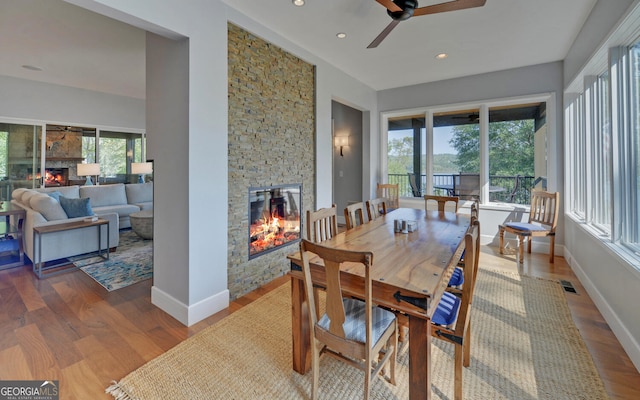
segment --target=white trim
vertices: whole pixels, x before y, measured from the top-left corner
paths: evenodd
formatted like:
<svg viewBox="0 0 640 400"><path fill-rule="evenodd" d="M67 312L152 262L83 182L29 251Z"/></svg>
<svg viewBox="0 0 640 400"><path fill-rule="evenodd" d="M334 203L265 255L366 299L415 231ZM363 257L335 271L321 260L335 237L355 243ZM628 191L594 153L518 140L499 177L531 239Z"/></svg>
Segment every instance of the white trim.
<svg viewBox="0 0 640 400"><path fill-rule="evenodd" d="M569 250L565 248L564 252L565 258L571 267L575 274L602 315L636 368L640 371L640 345L636 339L631 335L629 331L615 312L599 291L597 287L591 280L571 254Z"/></svg>
<svg viewBox="0 0 640 400"><path fill-rule="evenodd" d="M190 305L186 305L167 293L163 291L154 285L151 290L151 303L158 307L188 327L216 313L229 307L229 293L228 289L213 295L194 304Z"/></svg>

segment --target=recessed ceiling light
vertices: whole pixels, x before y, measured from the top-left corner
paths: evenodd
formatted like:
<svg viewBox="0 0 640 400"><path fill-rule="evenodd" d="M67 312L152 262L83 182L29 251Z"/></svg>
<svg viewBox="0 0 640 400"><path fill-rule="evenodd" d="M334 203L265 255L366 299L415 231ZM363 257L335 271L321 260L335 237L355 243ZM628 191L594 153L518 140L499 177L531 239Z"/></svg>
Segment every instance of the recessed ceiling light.
<svg viewBox="0 0 640 400"><path fill-rule="evenodd" d="M292 0L292 3L296 6L303 6L305 3L305 1L303 0Z"/></svg>
<svg viewBox="0 0 640 400"><path fill-rule="evenodd" d="M39 67L31 65L22 65L22 68L34 71L43 71L43 69Z"/></svg>
<svg viewBox="0 0 640 400"><path fill-rule="evenodd" d="M449 56L448 55L447 53L440 53L436 55L435 58L439 60L445 59Z"/></svg>
<svg viewBox="0 0 640 400"><path fill-rule="evenodd" d="M337 33L336 36L341 39L342 39L346 38L347 34L343 32L339 32L341 33Z"/></svg>

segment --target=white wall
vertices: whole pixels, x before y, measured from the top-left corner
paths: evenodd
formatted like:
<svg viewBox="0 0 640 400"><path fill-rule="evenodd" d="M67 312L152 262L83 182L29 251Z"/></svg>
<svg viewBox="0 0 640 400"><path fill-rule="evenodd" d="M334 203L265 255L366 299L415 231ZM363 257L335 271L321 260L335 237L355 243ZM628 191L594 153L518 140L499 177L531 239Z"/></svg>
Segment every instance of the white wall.
<svg viewBox="0 0 640 400"><path fill-rule="evenodd" d="M145 129L145 100L132 98L28 80L4 76L0 76L0 117L6 117L44 121L49 123L78 124L86 124L90 126L103 126L141 129Z"/></svg>
<svg viewBox="0 0 640 400"><path fill-rule="evenodd" d="M547 93L554 94L556 99L563 98L562 62L549 63L447 80L381 91L378 95L378 107L381 112L454 104L470 103L495 99L513 98ZM558 99L547 104L555 111L555 119L548 115L547 122L549 126L548 134L551 141L549 147L548 173L550 189L562 192L564 185L563 139L562 104ZM498 243L498 224L517 218L527 219L528 215L512 207L488 206L482 205L481 220L483 243ZM548 252L548 239L534 240L533 251ZM562 222L560 222L557 231L556 242L558 246L555 251L562 255L563 231Z"/></svg>
<svg viewBox="0 0 640 400"><path fill-rule="evenodd" d="M607 245L592 234L588 234L584 226L568 216L565 220L565 231L566 257L579 279L594 301L637 368L640 369L640 298L640 272L637 266L625 260L609 249ZM639 1L623 0L613 2L609 0L599 0L568 53L564 71L567 84L572 81L612 29L618 25L620 19L630 9L629 4L637 5Z"/></svg>

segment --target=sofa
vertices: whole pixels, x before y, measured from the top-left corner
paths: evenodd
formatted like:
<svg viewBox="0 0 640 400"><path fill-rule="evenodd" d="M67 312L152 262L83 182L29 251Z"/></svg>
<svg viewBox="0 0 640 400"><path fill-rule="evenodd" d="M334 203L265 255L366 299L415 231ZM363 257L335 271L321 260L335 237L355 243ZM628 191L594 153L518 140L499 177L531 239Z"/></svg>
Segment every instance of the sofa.
<svg viewBox="0 0 640 400"><path fill-rule="evenodd" d="M53 225L85 219L85 214L92 214L109 220L109 246L114 249L119 243L119 230L130 227L129 215L140 210L153 208L153 182L138 184L119 184L96 186L71 186L30 189L17 189L12 192L12 202L27 210L23 226L24 252L33 261L33 228L37 226ZM50 261L92 252L97 250L98 231L94 228L88 228L50 233L42 236L42 261ZM102 236L102 248L106 247L107 236ZM80 212L75 208L70 209L69 203L75 207L80 206Z"/></svg>

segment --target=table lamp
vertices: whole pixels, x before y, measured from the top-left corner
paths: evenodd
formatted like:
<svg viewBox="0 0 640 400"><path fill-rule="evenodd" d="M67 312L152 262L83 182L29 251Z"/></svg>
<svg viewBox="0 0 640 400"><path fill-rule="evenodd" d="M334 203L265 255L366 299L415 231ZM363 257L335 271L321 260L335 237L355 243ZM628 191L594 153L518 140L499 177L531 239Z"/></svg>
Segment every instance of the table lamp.
<svg viewBox="0 0 640 400"><path fill-rule="evenodd" d="M140 163L131 163L131 172L132 174L136 174L139 176L138 181L138 183L144 183L144 179L143 176L147 174L152 174L153 172L153 166L151 162L144 162Z"/></svg>
<svg viewBox="0 0 640 400"><path fill-rule="evenodd" d="M98 176L100 173L100 163L84 163L82 164L77 164L77 176L86 176L86 180L85 185L89 186L94 184L93 183L90 176Z"/></svg>

